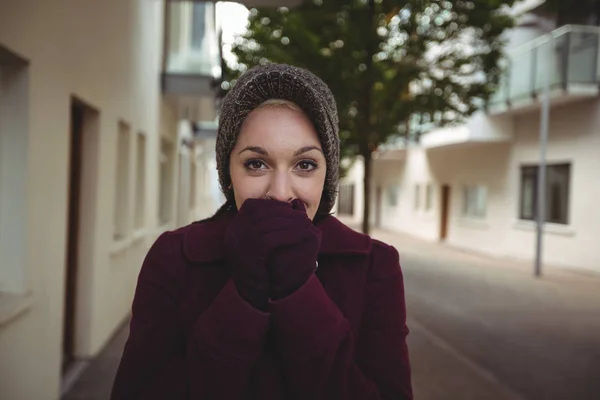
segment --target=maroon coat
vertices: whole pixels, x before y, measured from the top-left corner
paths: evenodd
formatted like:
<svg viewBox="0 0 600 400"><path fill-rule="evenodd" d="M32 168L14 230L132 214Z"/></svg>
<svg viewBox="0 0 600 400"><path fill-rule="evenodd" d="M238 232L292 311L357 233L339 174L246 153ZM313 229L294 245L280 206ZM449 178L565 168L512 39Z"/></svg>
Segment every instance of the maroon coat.
<svg viewBox="0 0 600 400"><path fill-rule="evenodd" d="M328 399L412 399L411 376L406 340L407 330L403 282L398 253L394 248L352 230L333 217L327 217L317 225L322 232L322 243L318 259L318 270L308 282L292 295L271 304L268 314L253 308L239 296L224 263L225 250L223 236L232 214L225 214L212 220L201 222L161 235L150 250L142 266L135 295L130 333L113 388L112 399L225 399Z"/></svg>

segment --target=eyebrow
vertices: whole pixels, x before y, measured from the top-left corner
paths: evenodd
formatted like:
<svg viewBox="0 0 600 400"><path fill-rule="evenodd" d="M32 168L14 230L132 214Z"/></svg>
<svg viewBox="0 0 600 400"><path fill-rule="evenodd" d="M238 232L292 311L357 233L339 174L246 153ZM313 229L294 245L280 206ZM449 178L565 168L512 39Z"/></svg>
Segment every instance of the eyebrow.
<svg viewBox="0 0 600 400"><path fill-rule="evenodd" d="M246 151L250 151L259 154L263 156L268 156L268 152L263 148L259 146L248 146L239 152L238 154L240 154ZM322 153L323 153L322 149L316 146L304 146L296 151L294 154L295 157L313 150L316 150Z"/></svg>
<svg viewBox="0 0 600 400"><path fill-rule="evenodd" d="M294 156L298 156L302 154L306 153L313 150L316 150L322 153L323 155L323 153L322 149L316 146L306 146L297 150L294 154Z"/></svg>
<svg viewBox="0 0 600 400"><path fill-rule="evenodd" d="M263 148L258 146L248 146L239 152L238 154L240 154L246 151L250 151L264 156L268 156L268 152Z"/></svg>

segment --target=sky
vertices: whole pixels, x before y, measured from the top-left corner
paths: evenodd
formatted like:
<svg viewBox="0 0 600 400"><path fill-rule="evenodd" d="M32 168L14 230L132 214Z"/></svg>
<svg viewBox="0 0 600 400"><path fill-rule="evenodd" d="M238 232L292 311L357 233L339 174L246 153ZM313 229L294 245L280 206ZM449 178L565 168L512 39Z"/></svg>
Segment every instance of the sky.
<svg viewBox="0 0 600 400"><path fill-rule="evenodd" d="M229 65L236 63L236 57L231 53L230 48L234 41L236 35L243 34L246 30L246 25L248 20L249 10L244 6L238 3L230 2L218 2L216 5L216 17L218 26L222 26L223 34L222 38L223 42L223 57Z"/></svg>

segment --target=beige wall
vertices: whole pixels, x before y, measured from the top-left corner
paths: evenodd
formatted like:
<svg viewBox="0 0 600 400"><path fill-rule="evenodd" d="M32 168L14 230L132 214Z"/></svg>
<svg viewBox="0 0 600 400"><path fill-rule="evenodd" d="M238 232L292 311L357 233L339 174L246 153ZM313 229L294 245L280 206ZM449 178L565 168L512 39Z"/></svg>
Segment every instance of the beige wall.
<svg viewBox="0 0 600 400"><path fill-rule="evenodd" d="M93 356L101 349L128 312L142 258L157 232L158 134L178 135L173 112L161 102L159 80L162 45L162 2L141 0L112 0L102 1L56 0L0 1L0 43L29 61L29 142L27 164L27 214L26 261L22 267L27 274L26 291L30 293L31 305L27 311L0 328L0 398L10 400L55 399L59 397L64 289L69 156L69 108L71 96L75 96L99 112L87 134L97 148L87 148L86 171L95 174L96 182L87 186L86 224L81 235L85 244L81 259L88 262L79 266L82 277L78 305L77 354L82 357ZM113 239L113 211L116 165L117 127L121 119L131 126L132 138L139 130L147 134L145 203L147 212L146 227L141 236L130 234L123 242L115 243Z"/></svg>
<svg viewBox="0 0 600 400"><path fill-rule="evenodd" d="M345 183L354 184L355 188L354 210L354 214L350 216L344 215L345 220L352 224L359 224L362 220L364 201L363 193L364 179L364 165L362 158L358 157L354 162L348 172L346 177L340 181L341 184ZM337 214L337 202L335 208Z"/></svg>
<svg viewBox="0 0 600 400"><path fill-rule="evenodd" d="M597 206L597 200L600 196L600 180L598 176L600 169L600 102L596 100L583 101L559 108L553 108L551 113L548 152L548 163L571 162L571 173L569 207L569 225L549 225L544 245L544 256L547 261L562 265L589 269L600 272L600 252L597 247L600 236L600 210ZM532 114L516 118L517 138L511 163L513 171L517 170L520 164L536 162L539 154L537 144L539 128L539 115ZM506 245L515 256L532 256L533 236L531 224L519 224ZM518 179L517 172L512 173L509 182L512 187L516 187ZM523 246L527 241L531 246Z"/></svg>
<svg viewBox="0 0 600 400"><path fill-rule="evenodd" d="M196 190L196 206L192 212L195 220L199 220L207 218L213 215L216 210L226 201L221 192L218 183L218 175L216 167L215 139L204 139L198 141L195 154L197 183Z"/></svg>
<svg viewBox="0 0 600 400"><path fill-rule="evenodd" d="M432 240L436 237L438 231L437 200L436 202L437 191L434 186L432 207L428 210L424 207L425 201L425 188L427 184L433 184L431 165L424 149L417 147L409 147L404 161L376 161L373 171L373 188L382 187L381 228L404 231L421 238ZM390 205L389 198L389 191L392 186L398 186L398 198L396 207ZM415 192L417 185L419 186L421 205L417 210L415 207Z"/></svg>
<svg viewBox="0 0 600 400"><path fill-rule="evenodd" d="M406 233L429 240L439 240L441 197L441 185L451 185L450 211L447 244L497 256L530 260L534 257L535 241L534 222L519 220L520 166L524 164L537 164L539 157L538 137L539 131L539 110L513 118L514 139L505 143L467 144L437 148L426 150L419 146L408 147L405 161L375 161L373 187L382 186L384 193L382 200L382 227ZM597 174L600 169L600 159L598 151L600 147L600 100L586 100L552 108L547 158L549 163L571 162L569 209L569 225L546 224L543 260L547 263L568 268L583 269L600 272L600 252L596 246L600 235L600 209L595 204L600 195L600 181ZM464 185L484 185L487 189L486 217L482 219L470 218L462 216L463 190ZM414 203L415 184L423 186L429 182L434 185L432 211L415 210ZM394 185L400 187L397 207L389 206L385 190ZM360 222L360 214L355 216L355 222ZM351 175L345 180L349 181L355 178ZM356 195L362 197L361 191Z"/></svg>

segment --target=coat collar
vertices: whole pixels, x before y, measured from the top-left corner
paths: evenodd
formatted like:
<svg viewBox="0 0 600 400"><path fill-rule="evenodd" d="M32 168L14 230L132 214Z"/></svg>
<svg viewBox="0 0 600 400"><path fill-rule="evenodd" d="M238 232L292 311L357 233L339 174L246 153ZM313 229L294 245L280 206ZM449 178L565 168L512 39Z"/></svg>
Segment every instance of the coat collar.
<svg viewBox="0 0 600 400"><path fill-rule="evenodd" d="M194 223L187 227L183 241L183 253L191 261L197 263L207 263L223 259L226 253L224 238L227 227L235 215L235 212L227 212L221 215L205 220ZM316 224L323 234L319 255L339 255L368 254L371 249L371 240L369 236L357 232L348 227L333 216L328 216Z"/></svg>

